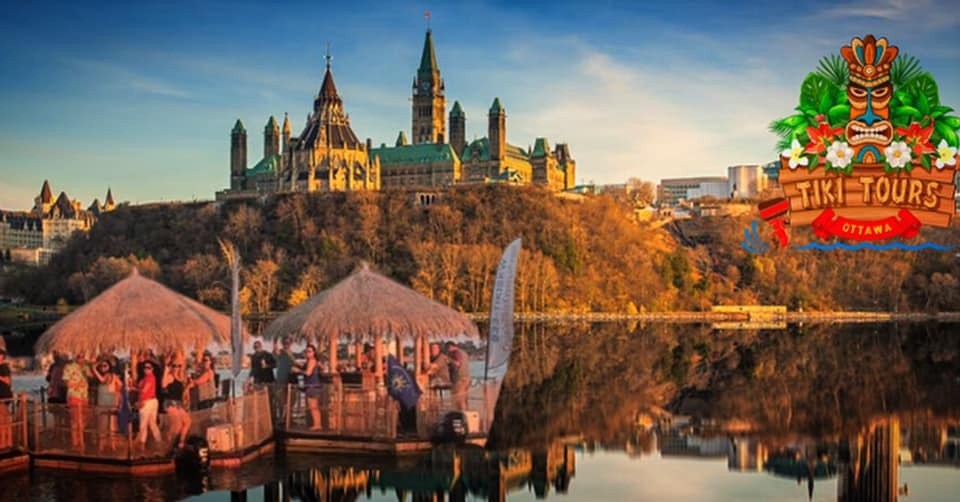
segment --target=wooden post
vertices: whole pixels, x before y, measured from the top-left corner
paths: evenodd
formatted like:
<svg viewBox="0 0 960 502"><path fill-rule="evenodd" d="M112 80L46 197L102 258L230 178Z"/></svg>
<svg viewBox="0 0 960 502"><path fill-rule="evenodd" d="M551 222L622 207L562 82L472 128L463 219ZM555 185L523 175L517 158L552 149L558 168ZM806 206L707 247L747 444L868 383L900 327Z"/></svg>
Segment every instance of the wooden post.
<svg viewBox="0 0 960 502"><path fill-rule="evenodd" d="M375 375L378 381L378 385L382 384L383 370L382 359L384 355L383 336L382 334L377 334L375 341L375 362L374 360Z"/></svg>
<svg viewBox="0 0 960 502"><path fill-rule="evenodd" d="M354 342L355 350L355 364L358 370L361 370L363 344L359 341Z"/></svg>
<svg viewBox="0 0 960 502"><path fill-rule="evenodd" d="M292 384L285 383L283 388L285 389L285 421L284 432L289 432L290 428L293 410L292 409L291 400L291 396L295 390L296 390Z"/></svg>
<svg viewBox="0 0 960 502"><path fill-rule="evenodd" d="M21 445L28 449L29 434L28 425L28 414L27 405L28 401L25 393L21 393L19 396L20 400L19 404L20 418L21 422L20 437Z"/></svg>
<svg viewBox="0 0 960 502"><path fill-rule="evenodd" d="M403 346L401 337L397 335L395 342L396 352L396 357L398 362L402 367L404 362L403 357Z"/></svg>
<svg viewBox="0 0 960 502"><path fill-rule="evenodd" d="M329 374L337 373L338 357L337 351L338 347L338 338L335 334L329 337Z"/></svg>
<svg viewBox="0 0 960 502"><path fill-rule="evenodd" d="M43 417L43 424L46 424L45 414L46 410L46 405L44 401L39 409L34 402L34 425L33 429L34 441L34 445L31 451L40 451L41 447L40 440L40 418L38 414Z"/></svg>
<svg viewBox="0 0 960 502"><path fill-rule="evenodd" d="M422 335L418 335L415 339L414 348L414 376L419 381L424 369L422 348L423 348L424 339Z"/></svg>

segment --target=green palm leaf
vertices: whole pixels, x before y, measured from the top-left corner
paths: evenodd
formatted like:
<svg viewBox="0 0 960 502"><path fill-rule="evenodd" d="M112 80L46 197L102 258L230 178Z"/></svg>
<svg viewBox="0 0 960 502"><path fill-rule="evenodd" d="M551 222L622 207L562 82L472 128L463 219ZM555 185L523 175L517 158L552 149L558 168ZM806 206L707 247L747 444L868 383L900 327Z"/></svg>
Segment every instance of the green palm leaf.
<svg viewBox="0 0 960 502"><path fill-rule="evenodd" d="M922 69L917 59L904 53L900 55L893 62L890 71L891 82L895 87L899 87L911 79L922 73Z"/></svg>
<svg viewBox="0 0 960 502"><path fill-rule="evenodd" d="M818 65L817 74L834 84L838 88L843 88L847 85L847 81L849 77L849 70L845 61L837 54L832 55L821 58Z"/></svg>

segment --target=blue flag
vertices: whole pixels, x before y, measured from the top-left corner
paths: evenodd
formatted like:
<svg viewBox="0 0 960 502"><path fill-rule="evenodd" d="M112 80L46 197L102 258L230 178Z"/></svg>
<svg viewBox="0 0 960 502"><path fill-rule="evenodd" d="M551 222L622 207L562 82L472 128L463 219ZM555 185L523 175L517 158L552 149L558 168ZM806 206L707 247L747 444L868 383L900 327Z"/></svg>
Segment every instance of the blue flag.
<svg viewBox="0 0 960 502"><path fill-rule="evenodd" d="M126 434L132 418L132 412L128 397L127 378L121 378L122 383L121 396L121 402L118 411L117 421L118 427L118 431L122 434ZM124 363L120 363L122 374L126 375L126 366Z"/></svg>
<svg viewBox="0 0 960 502"><path fill-rule="evenodd" d="M388 394L399 402L406 409L414 408L422 392L414 379L392 354L387 359L387 386Z"/></svg>

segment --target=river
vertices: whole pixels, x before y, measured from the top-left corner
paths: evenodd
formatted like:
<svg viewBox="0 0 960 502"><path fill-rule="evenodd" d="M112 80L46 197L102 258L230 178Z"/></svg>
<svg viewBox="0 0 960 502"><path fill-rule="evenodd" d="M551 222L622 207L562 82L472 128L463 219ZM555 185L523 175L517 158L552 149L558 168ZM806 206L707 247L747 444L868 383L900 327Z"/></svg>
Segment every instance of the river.
<svg viewBox="0 0 960 502"><path fill-rule="evenodd" d="M786 330L717 330L706 324L559 323L519 325L510 368L487 449L438 447L428 454L402 459L271 454L235 470L217 469L206 479L107 477L39 470L0 478L5 498L44 500L468 500L726 500L888 500L927 501L954 500L960 485L960 324L915 323L790 325Z"/></svg>

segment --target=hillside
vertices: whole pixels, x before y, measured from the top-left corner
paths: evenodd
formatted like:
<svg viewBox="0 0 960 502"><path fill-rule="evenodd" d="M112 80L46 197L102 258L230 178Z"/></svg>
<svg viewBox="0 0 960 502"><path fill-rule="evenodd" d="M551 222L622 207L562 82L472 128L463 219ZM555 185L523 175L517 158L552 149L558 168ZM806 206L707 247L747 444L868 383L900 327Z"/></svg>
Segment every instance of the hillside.
<svg viewBox="0 0 960 502"><path fill-rule="evenodd" d="M128 206L106 214L88 235L75 237L47 268L25 271L8 285L32 302L49 305L63 298L74 304L82 303L125 275L132 264L177 290L217 308L227 308L227 275L216 238L235 241L243 255L243 304L248 313L284 310L346 276L360 260L444 303L468 312L487 310L496 266L502 248L518 235L524 238L517 297L517 311L564 312L606 311L703 310L716 303L769 303L810 310L960 310L960 261L951 253L774 251L762 256L747 254L739 244L750 219L715 218L692 220L670 230L632 221L627 206L607 196L586 197L581 201L566 200L534 187L486 186L445 190L437 203L428 207L415 205L411 193L396 191L364 193L288 194L257 203L210 203ZM946 231L926 230L924 237L939 242L959 242L957 227ZM678 230L697 239L674 239Z"/></svg>

